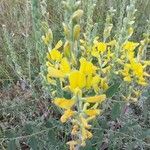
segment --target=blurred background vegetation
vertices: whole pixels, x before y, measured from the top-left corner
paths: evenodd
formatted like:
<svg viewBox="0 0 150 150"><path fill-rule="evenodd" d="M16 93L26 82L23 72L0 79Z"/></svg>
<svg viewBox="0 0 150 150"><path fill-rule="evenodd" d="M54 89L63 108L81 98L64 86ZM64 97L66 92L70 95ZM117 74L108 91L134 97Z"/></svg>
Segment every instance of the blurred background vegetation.
<svg viewBox="0 0 150 150"><path fill-rule="evenodd" d="M46 150L48 148L49 150L54 149L67 149L65 143L70 137L68 130L68 125L64 126L59 123L60 114L54 106L50 104L50 97L41 90L42 88L40 72L44 57L46 52L46 48L42 42L41 38L44 33L42 27L42 22L46 20L53 32L54 36L54 45L59 39L63 39L62 25L63 19L63 8L60 0L0 0L0 149L7 149L11 150L22 149ZM148 144L150 132L148 129L150 127L149 120L149 109L148 104L149 89L146 89L144 95L138 105L129 107L129 112L127 116L116 115L116 111L121 111L123 105L119 104L113 104L114 108L111 110L107 109L113 113L113 118L110 122L110 116L101 117L95 124L95 138L90 142L85 150L104 149L124 149L128 150L137 149L148 149L150 145ZM113 21L115 32L120 32L117 28L117 22L121 22L120 17L121 15L126 16L124 11L130 0L97 0L94 11L93 20L98 23L98 31L97 35L101 34L104 28L107 11L112 7L117 10L116 11ZM135 32L132 40L140 41L147 26L147 20L150 19L150 0L137 0L136 5L137 11L136 15ZM88 0L82 0L82 7L85 12L85 17L82 22L84 26L86 20L87 4ZM45 10L49 13L49 17L44 16ZM111 130L112 126L117 130Z"/></svg>

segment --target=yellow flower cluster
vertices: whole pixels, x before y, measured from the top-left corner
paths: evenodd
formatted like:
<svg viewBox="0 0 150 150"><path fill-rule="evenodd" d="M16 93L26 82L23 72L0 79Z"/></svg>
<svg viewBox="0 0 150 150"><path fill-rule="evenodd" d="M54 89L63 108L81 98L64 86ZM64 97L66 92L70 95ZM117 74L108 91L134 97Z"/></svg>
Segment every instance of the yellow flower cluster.
<svg viewBox="0 0 150 150"><path fill-rule="evenodd" d="M115 63L122 69L117 70L123 77L124 81L129 83L133 81L141 85L147 85L146 81L144 77L149 75L143 70L149 63L146 61L137 60L135 56L135 48L140 44L131 42L127 42L122 46L122 50L120 53L120 58L117 58L117 62L114 62L115 58L115 52L113 52L115 45L116 41L112 41L108 43L100 42L96 39L95 39L92 46L89 48L88 55L85 55L84 51L86 48L85 41L81 40L81 44L82 48L80 57L77 59L76 57L76 63L74 63L74 60L66 56L64 52L63 42L59 41L54 48L49 50L47 54L47 62L46 64L48 69L47 79L50 84L56 85L56 81L58 78L61 83L61 87L62 91L67 91L71 93L72 97L67 99L58 97L53 100L54 104L63 109L64 112L60 119L62 123L69 121L71 122L73 126L71 134L76 137L73 141L68 142L71 148L77 145L85 146L85 141L92 137L92 133L89 131L92 126L88 123L103 112L99 107L102 102L106 99L105 91L109 88L109 77L110 73L113 69ZM91 92L93 96L88 96Z"/></svg>
<svg viewBox="0 0 150 150"><path fill-rule="evenodd" d="M85 144L86 139L91 138L93 134L88 130L92 127L89 124L89 122L102 112L101 111L98 107L106 98L106 94L102 94L102 91L107 89L109 87L108 86L105 79L99 76L98 72L100 71L98 67L94 65L91 61L87 61L86 58L82 57L79 60L79 67L78 69L78 65L74 65L74 63L68 58L64 56L64 53L59 50L62 46L63 42L59 41L54 48L47 53L47 66L48 70L47 79L50 84L56 84L56 80L59 79L62 84L62 90L68 90L71 94L72 92L72 97L71 99L61 98L56 98L53 100L54 104L63 109L64 113L60 119L63 123L67 122L69 120L71 121L73 125L72 134L79 138L76 142L72 142L82 145L83 147ZM94 95L95 96L88 97L82 95L86 95L86 93L92 91L93 91Z"/></svg>
<svg viewBox="0 0 150 150"><path fill-rule="evenodd" d="M84 39L80 39L80 26L78 23L80 19L83 14L83 11L79 9L80 10L75 11L71 18L71 23L70 28L64 22L63 24L65 37L65 41L64 43L60 40L52 49L49 45L53 36L50 29L42 38L44 42L48 47L47 60L46 64L47 68L47 80L49 84L53 85L52 87L60 86L59 89L61 89L62 93L68 92L70 96L66 98L63 94L58 98L54 90L52 94L54 104L63 110L63 113L60 119L62 123L71 122L72 126L72 133L73 139L67 143L70 147L70 150L74 150L76 146L86 146L86 140L92 138L91 127L90 122L102 113L101 104L107 99L105 94L111 83L112 74L120 78L122 77L123 81L130 84L135 83L139 85L147 85L146 78L144 77L149 76L145 71L146 67L150 64L148 61L143 61L141 55L144 47L143 44L136 43L129 41L127 41L120 46L118 52L116 52L116 48L119 43L116 39L108 42L106 42L103 40L99 40L99 36L92 40L92 43L88 43L88 41ZM134 95L139 96L138 92L134 90ZM58 80L60 84L58 86ZM128 100L130 97L128 95Z"/></svg>
<svg viewBox="0 0 150 150"><path fill-rule="evenodd" d="M148 85L147 84L145 76L150 76L149 74L145 72L145 69L149 63L148 61L143 61L140 59L138 59L138 56L139 54L137 50L137 55L135 50L139 45L139 43L136 43L128 41L129 42L124 43L122 47L122 50L121 57L122 58L118 59L121 63L123 67L123 70L120 70L120 72L124 78L124 81L131 83L133 81L140 85L144 86Z"/></svg>

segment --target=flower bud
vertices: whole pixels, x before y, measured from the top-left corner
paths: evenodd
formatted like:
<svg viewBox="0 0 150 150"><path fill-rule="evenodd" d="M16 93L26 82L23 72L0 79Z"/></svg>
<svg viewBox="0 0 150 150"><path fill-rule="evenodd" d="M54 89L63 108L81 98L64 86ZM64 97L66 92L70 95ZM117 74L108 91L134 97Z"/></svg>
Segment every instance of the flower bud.
<svg viewBox="0 0 150 150"><path fill-rule="evenodd" d="M73 20L80 21L78 20L82 17L83 13L83 10L79 9L78 10L74 12L72 16L72 20Z"/></svg>
<svg viewBox="0 0 150 150"><path fill-rule="evenodd" d="M64 54L67 58L70 57L71 53L71 46L69 42L70 41L66 41L64 45Z"/></svg>
<svg viewBox="0 0 150 150"><path fill-rule="evenodd" d="M68 26L64 23L63 22L64 33L67 39L69 39L69 35L70 37L69 32Z"/></svg>
<svg viewBox="0 0 150 150"><path fill-rule="evenodd" d="M74 37L74 40L78 40L78 39L80 35L80 29L81 31L80 24L79 26L78 24L74 26L74 35L73 33Z"/></svg>

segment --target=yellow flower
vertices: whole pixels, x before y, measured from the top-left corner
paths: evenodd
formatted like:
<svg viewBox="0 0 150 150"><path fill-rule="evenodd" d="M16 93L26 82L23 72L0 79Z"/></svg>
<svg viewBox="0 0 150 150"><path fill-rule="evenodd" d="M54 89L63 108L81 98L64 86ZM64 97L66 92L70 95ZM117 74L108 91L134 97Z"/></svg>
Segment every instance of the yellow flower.
<svg viewBox="0 0 150 150"><path fill-rule="evenodd" d="M106 95L104 94L102 95L101 95L90 97L86 97L85 100L86 98L86 102L91 103L101 103L106 99Z"/></svg>
<svg viewBox="0 0 150 150"><path fill-rule="evenodd" d="M101 53L105 52L107 48L107 44L103 42L99 42L97 45L97 50L98 48L99 53Z"/></svg>
<svg viewBox="0 0 150 150"><path fill-rule="evenodd" d="M127 57L129 61L130 60L134 58L135 52L133 51L134 52L131 51L127 53Z"/></svg>
<svg viewBox="0 0 150 150"><path fill-rule="evenodd" d="M91 116L95 116L100 114L101 111L98 109L88 109L84 111L85 114L91 117Z"/></svg>
<svg viewBox="0 0 150 150"><path fill-rule="evenodd" d="M91 132L90 133L87 129L86 130L83 126L81 131L82 133L82 141L81 145L84 146L86 145L85 140L88 139L92 138L92 136L93 136Z"/></svg>
<svg viewBox="0 0 150 150"><path fill-rule="evenodd" d="M124 66L124 70L122 71L121 72L124 77L124 81L131 82L133 78L134 79L135 79L137 83L141 85L146 86L147 84L144 78L144 76L145 76L149 75L145 72L144 71L144 66L142 66L142 64L138 62L136 62L136 61L133 57L130 61L130 64L125 64Z"/></svg>
<svg viewBox="0 0 150 150"><path fill-rule="evenodd" d="M81 72L86 75L93 74L96 72L97 67L92 64L92 63L87 61L85 58L81 58L80 61L80 72Z"/></svg>
<svg viewBox="0 0 150 150"><path fill-rule="evenodd" d="M94 41L94 44L92 48L91 55L98 58L100 54L103 54L107 49L107 44L103 42L98 42L96 38Z"/></svg>
<svg viewBox="0 0 150 150"><path fill-rule="evenodd" d="M131 63L131 68L133 72L133 76L137 78L138 81L136 82L141 85L146 86L147 84L144 78L145 74L146 76L149 75L145 72L144 71L144 66L142 66L142 64L138 62L137 62L134 60L132 60Z"/></svg>
<svg viewBox="0 0 150 150"><path fill-rule="evenodd" d="M79 126L78 125L74 125L72 130L71 135L76 135L79 129Z"/></svg>
<svg viewBox="0 0 150 150"><path fill-rule="evenodd" d="M92 75L88 75L86 79L86 88L89 89L90 89L92 85L92 81L93 79Z"/></svg>
<svg viewBox="0 0 150 150"><path fill-rule="evenodd" d="M60 40L52 50L49 50L48 54L47 52L47 56L48 60L59 61L62 59L62 55L58 50L62 45L63 44L61 40Z"/></svg>
<svg viewBox="0 0 150 150"><path fill-rule="evenodd" d="M123 46L124 51L125 50L132 51L140 44L138 43L136 43L128 41L129 42L126 42Z"/></svg>
<svg viewBox="0 0 150 150"><path fill-rule="evenodd" d="M69 108L73 107L74 103L75 105L75 100L71 99L60 98L56 98L53 102L55 102L53 103L61 108L66 109L71 109Z"/></svg>
<svg viewBox="0 0 150 150"><path fill-rule="evenodd" d="M78 71L75 71L71 72L69 77L70 89L73 91L77 88L81 89L85 87L86 85L86 79L84 74Z"/></svg>
<svg viewBox="0 0 150 150"><path fill-rule="evenodd" d="M111 52L110 48L108 48L107 55L106 54L107 58L106 60L108 63L111 59L112 57L113 59L114 53Z"/></svg>
<svg viewBox="0 0 150 150"><path fill-rule="evenodd" d="M124 43L123 46L123 51L124 49L123 53L124 52L122 56L123 60L124 59L128 58L130 60L134 58L135 53L134 49L135 51L135 49L139 44L140 43L136 43L128 41Z"/></svg>
<svg viewBox="0 0 150 150"><path fill-rule="evenodd" d="M67 59L68 58L64 58L61 60L60 69L64 74L70 73L71 70L70 65Z"/></svg>
<svg viewBox="0 0 150 150"><path fill-rule="evenodd" d="M124 81L129 82L133 81L132 80L130 72L131 69L131 65L129 64L125 64L124 66L124 70L120 71L121 73L124 77Z"/></svg>
<svg viewBox="0 0 150 150"><path fill-rule="evenodd" d="M92 138L93 134L87 130L86 131L86 138L88 139Z"/></svg>
<svg viewBox="0 0 150 150"><path fill-rule="evenodd" d="M54 49L58 49L57 50L61 47L62 47L63 43L60 39L57 44L56 44Z"/></svg>
<svg viewBox="0 0 150 150"><path fill-rule="evenodd" d="M96 48L94 48L93 50L92 48L91 55L97 58L99 58L99 54L100 55Z"/></svg>
<svg viewBox="0 0 150 150"><path fill-rule="evenodd" d="M71 70L70 67L68 60L65 58L64 58L61 60L60 69L56 69L53 67L52 66L49 62L47 64L48 68L48 72L47 76L50 78L51 77L59 78L63 78L69 73L70 73Z"/></svg>
<svg viewBox="0 0 150 150"><path fill-rule="evenodd" d="M146 86L149 84L147 83L146 83L145 79L142 77L141 76L137 82L139 85Z"/></svg>
<svg viewBox="0 0 150 150"><path fill-rule="evenodd" d="M56 85L56 81L52 79L51 78L48 73L47 75L47 79L48 83L50 83L54 85Z"/></svg>
<svg viewBox="0 0 150 150"><path fill-rule="evenodd" d="M101 78L100 79L99 75L97 75L93 77L91 83L92 81L92 86L95 92L97 93L99 90L99 85Z"/></svg>
<svg viewBox="0 0 150 150"><path fill-rule="evenodd" d="M105 78L101 78L100 85L100 86L103 90L107 90L109 86L108 85Z"/></svg>
<svg viewBox="0 0 150 150"><path fill-rule="evenodd" d="M124 76L129 76L130 75L129 72L131 68L131 65L129 64L125 64L124 66L124 70L121 71L121 74Z"/></svg>
<svg viewBox="0 0 150 150"><path fill-rule="evenodd" d="M144 73L142 64L141 63L137 63L134 61L132 61L131 64L131 69L132 69L134 74L136 75L134 76L141 77L142 77Z"/></svg>
<svg viewBox="0 0 150 150"><path fill-rule="evenodd" d="M135 97L139 97L141 95L141 91L139 90L135 91L137 90L133 90L133 92L135 96Z"/></svg>
<svg viewBox="0 0 150 150"><path fill-rule="evenodd" d="M84 118L81 116L80 117L81 123L84 128L90 129L91 127L92 126L88 124L88 120Z"/></svg>
<svg viewBox="0 0 150 150"><path fill-rule="evenodd" d="M124 76L124 81L131 82L132 80L131 76L129 75L125 77Z"/></svg>
<svg viewBox="0 0 150 150"><path fill-rule="evenodd" d="M68 150L75 150L75 146L79 143L78 142L73 140L74 141L70 141L66 143L66 144L70 146L70 149Z"/></svg>
<svg viewBox="0 0 150 150"><path fill-rule="evenodd" d="M60 78L64 78L65 76L65 74L60 70L53 68L55 67L50 67L49 65L48 70L48 76L51 77Z"/></svg>
<svg viewBox="0 0 150 150"><path fill-rule="evenodd" d="M62 59L62 54L56 49L52 49L51 51L47 53L47 56L48 60L59 61Z"/></svg>
<svg viewBox="0 0 150 150"><path fill-rule="evenodd" d="M62 123L64 123L75 114L75 111L73 111L69 109L65 111L63 115L62 115L60 119Z"/></svg>

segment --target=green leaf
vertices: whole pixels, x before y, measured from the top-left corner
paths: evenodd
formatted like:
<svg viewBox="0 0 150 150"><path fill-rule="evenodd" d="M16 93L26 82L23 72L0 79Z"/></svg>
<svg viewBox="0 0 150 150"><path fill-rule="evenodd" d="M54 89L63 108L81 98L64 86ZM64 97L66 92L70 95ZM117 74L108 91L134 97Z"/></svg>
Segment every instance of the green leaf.
<svg viewBox="0 0 150 150"><path fill-rule="evenodd" d="M24 128L26 134L29 135L27 134L32 134L33 132L32 125L30 124L26 124Z"/></svg>
<svg viewBox="0 0 150 150"><path fill-rule="evenodd" d="M57 145L57 141L58 142L56 138L56 132L53 130L49 130L48 135L49 142L53 145Z"/></svg>
<svg viewBox="0 0 150 150"><path fill-rule="evenodd" d="M9 129L5 131L5 137L8 138L12 138L16 137L15 131L13 129Z"/></svg>
<svg viewBox="0 0 150 150"><path fill-rule="evenodd" d="M142 138L150 138L150 129L144 129L142 134Z"/></svg>
<svg viewBox="0 0 150 150"><path fill-rule="evenodd" d="M103 120L99 120L99 124L102 129L108 129L109 128L108 123L105 117Z"/></svg>
<svg viewBox="0 0 150 150"><path fill-rule="evenodd" d="M104 130L102 129L98 129L100 130L96 130L93 138L93 140L95 136L95 142L96 144L97 142L96 147L100 147L102 145L104 136Z"/></svg>
<svg viewBox="0 0 150 150"><path fill-rule="evenodd" d="M60 80L56 80L57 87L56 88L57 93L57 97L63 97L64 94L62 88L61 90L61 85Z"/></svg>
<svg viewBox="0 0 150 150"><path fill-rule="evenodd" d="M116 94L119 90L120 83L116 83L114 84L109 88L108 89L106 92L106 96L109 98L110 98Z"/></svg>
<svg viewBox="0 0 150 150"><path fill-rule="evenodd" d="M64 98L69 99L71 99L71 93L64 91Z"/></svg>
<svg viewBox="0 0 150 150"><path fill-rule="evenodd" d="M121 104L119 103L115 103L112 109L111 114L112 119L115 119L120 116L121 112Z"/></svg>
<svg viewBox="0 0 150 150"><path fill-rule="evenodd" d="M38 146L38 142L36 138L35 137L31 137L29 140L28 145L29 143L30 148L32 148L32 150L39 150Z"/></svg>
<svg viewBox="0 0 150 150"><path fill-rule="evenodd" d="M8 146L7 150L17 150L17 146L16 145L15 140L12 140L8 142Z"/></svg>
<svg viewBox="0 0 150 150"><path fill-rule="evenodd" d="M89 140L90 141L86 141L86 146L85 147L81 147L80 150L95 150L97 149L93 146L91 141Z"/></svg>
<svg viewBox="0 0 150 150"><path fill-rule="evenodd" d="M44 125L45 125L46 128L52 128L53 126L52 122L49 120L47 120Z"/></svg>

